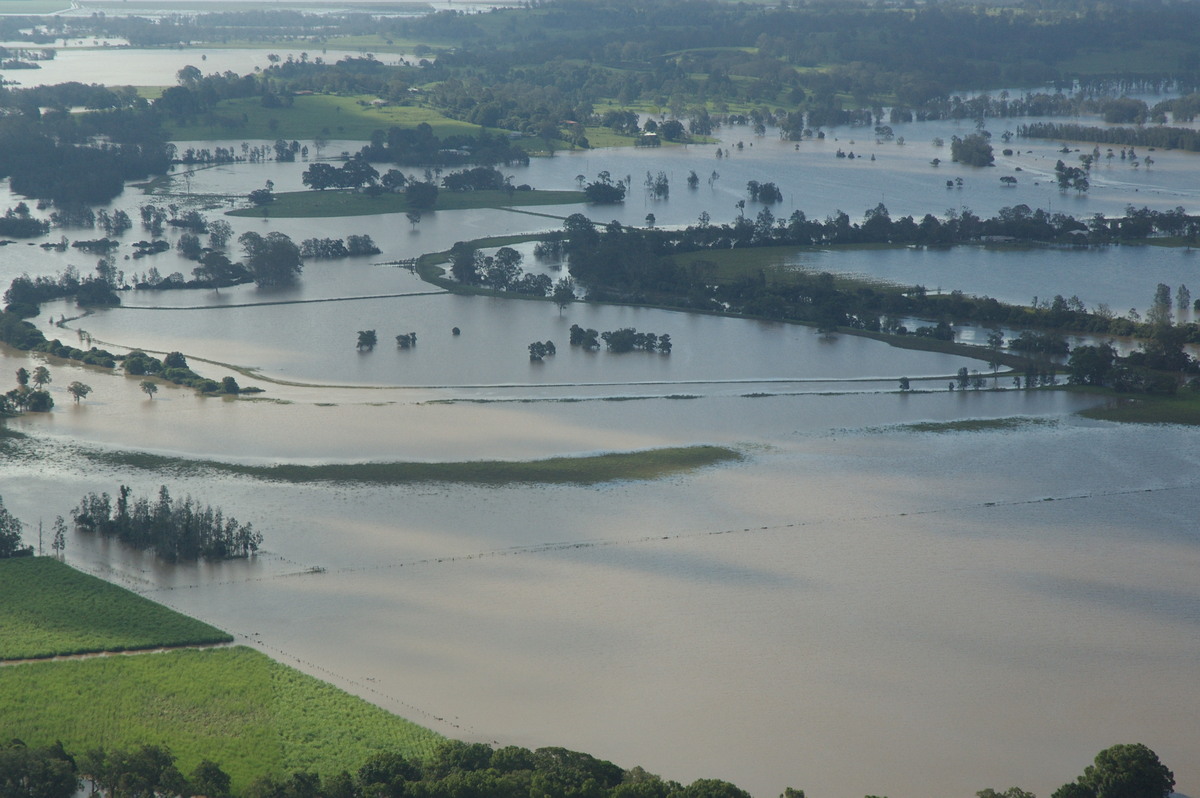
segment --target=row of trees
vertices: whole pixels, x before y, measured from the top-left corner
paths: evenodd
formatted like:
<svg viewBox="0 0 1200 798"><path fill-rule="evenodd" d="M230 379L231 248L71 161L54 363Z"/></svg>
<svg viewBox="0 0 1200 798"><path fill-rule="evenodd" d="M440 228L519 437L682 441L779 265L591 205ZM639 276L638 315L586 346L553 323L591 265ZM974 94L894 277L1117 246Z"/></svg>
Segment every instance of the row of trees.
<svg viewBox="0 0 1200 798"><path fill-rule="evenodd" d="M1156 126L1146 127L1099 127L1068 123L1038 122L1022 125L1018 129L1018 134L1024 137L1114 144L1122 146L1176 149L1192 152L1200 151L1200 131L1188 128Z"/></svg>
<svg viewBox="0 0 1200 798"><path fill-rule="evenodd" d="M548 275L523 273L521 266L524 256L512 247L501 247L492 255L486 255L465 242L457 242L450 250L451 275L463 285L481 286L495 290L540 297L550 296L561 310L576 300L575 283L570 277L554 281Z"/></svg>
<svg viewBox="0 0 1200 798"><path fill-rule="evenodd" d="M667 355L671 353L673 345L669 334L642 333L633 328L620 328L616 330L600 332L591 328L585 328L573 323L569 330L569 341L572 346L577 346L590 350L598 350L602 340L610 353L623 353L637 350L651 352L657 351Z"/></svg>
<svg viewBox="0 0 1200 798"><path fill-rule="evenodd" d="M161 486L156 500L133 496L129 486L120 485L115 502L108 493L88 493L73 511L72 518L78 530L118 539L123 543L139 549L153 549L157 556L170 561L246 557L256 552L264 539L250 524L241 524L232 516L226 517L221 509L199 503L188 496L181 500L172 499L166 485Z"/></svg>
<svg viewBox="0 0 1200 798"><path fill-rule="evenodd" d="M357 256L377 255L381 252L369 235L349 235L345 239L319 238L305 239L300 246L300 254L301 258L326 259L333 259Z"/></svg>
<svg viewBox="0 0 1200 798"><path fill-rule="evenodd" d="M749 798L749 794L729 782L701 778L686 786L635 767L627 771L610 762L560 747L531 749L446 740L423 762L386 750L372 755L352 773L324 774L298 770L287 776L262 774L240 793L243 798L366 798L370 796L411 796L415 798L468 798L476 795L503 798ZM42 798L71 798L85 778L104 798L231 798L231 779L217 763L204 758L185 778L170 750L157 744L114 750L95 748L72 755L60 743L34 749L15 739L0 746L0 785L12 785L12 794ZM1078 779L1057 789L1051 798L1167 798L1175 784L1174 774L1143 744L1121 744L1101 751ZM1001 792L988 788L975 793L980 798L1037 798L1031 793L1016 787ZM787 787L779 798L804 798L804 791Z"/></svg>
<svg viewBox="0 0 1200 798"><path fill-rule="evenodd" d="M1053 297L1027 307L1003 304L993 298L968 296L958 291L933 295L920 285L907 288L840 287L829 274L789 273L787 280L777 280L764 273L723 280L716 264L692 253L698 250L748 246L792 245L889 240L913 221L908 217L893 223L880 205L859 225L852 225L845 213L821 222L807 220L800 211L777 223L765 207L754 222L741 217L731 226L698 225L681 230L635 229L614 222L599 228L579 213L565 220L561 242L573 276L586 286L592 300L643 303L810 322L828 329L847 325L873 331L903 332L896 318L913 316L1116 335L1150 336L1154 326L1131 315L1123 318L1101 305L1090 311L1076 298ZM1005 209L995 220L980 220L968 211L954 212L944 221L928 216L922 223L927 239L955 241L971 230L981 237L985 230L1042 230L1074 223L1074 219L1019 209ZM1100 237L1127 231L1141 235L1178 228L1177 223L1195 224L1196 216L1131 209L1129 217L1098 220L1087 236ZM1200 329L1194 323L1180 327L1187 341L1200 341Z"/></svg>

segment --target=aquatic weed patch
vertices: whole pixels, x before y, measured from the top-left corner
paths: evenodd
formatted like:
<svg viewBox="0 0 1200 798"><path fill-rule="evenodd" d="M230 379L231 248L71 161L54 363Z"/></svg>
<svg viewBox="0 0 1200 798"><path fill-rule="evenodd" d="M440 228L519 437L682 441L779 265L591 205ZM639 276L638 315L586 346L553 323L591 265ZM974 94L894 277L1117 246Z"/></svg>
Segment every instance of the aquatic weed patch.
<svg viewBox="0 0 1200 798"><path fill-rule="evenodd" d="M180 474L209 472L236 474L265 480L296 483L331 482L375 484L456 483L498 486L513 484L592 484L621 480L648 480L741 459L737 451L721 446L701 445L526 461L499 461L338 463L310 465L292 464L258 465L169 457L142 452L84 450L85 457L105 464Z"/></svg>
<svg viewBox="0 0 1200 798"><path fill-rule="evenodd" d="M893 430L922 433L976 432L1013 430L1039 426L1057 426L1058 419L1025 417L1007 417L987 419L965 419L937 422L918 422L886 428L886 430Z"/></svg>

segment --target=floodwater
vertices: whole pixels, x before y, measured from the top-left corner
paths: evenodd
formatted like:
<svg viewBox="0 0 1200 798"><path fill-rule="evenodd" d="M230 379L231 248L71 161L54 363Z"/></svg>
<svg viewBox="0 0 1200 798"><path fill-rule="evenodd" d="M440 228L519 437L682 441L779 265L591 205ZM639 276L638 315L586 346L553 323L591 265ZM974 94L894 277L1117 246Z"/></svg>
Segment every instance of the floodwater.
<svg viewBox="0 0 1200 798"><path fill-rule="evenodd" d="M514 181L543 189L576 189L579 174L591 180L602 169L619 179L632 178L634 189L625 203L615 206L577 205L426 213L415 227L402 214L310 220L228 218L236 233L280 231L296 239L369 234L383 252L370 262L397 261L448 248L457 241L489 235L521 234L557 229L568 214L583 212L598 223L644 224L649 213L659 226L694 224L703 211L718 223L733 220L748 180L778 181L786 200L770 209L778 219L798 210L822 219L843 209L857 222L866 210L883 201L894 218L968 208L983 216L1020 203L1081 216L1122 214L1129 204L1165 210L1181 206L1191 214L1200 209L1200 153L1156 152L1154 167L1137 169L1119 160L1093 170L1093 189L1085 196L1059 193L1051 178L1058 143L1019 140L1019 155L999 159L999 168L979 169L947 163L931 168L929 158L947 154L929 140L971 131L941 121L910 132L906 144L852 139L868 130L838 129L839 141L791 143L746 135L754 145L721 160L713 157L719 145L587 151L536 159L527 167L505 168ZM961 248L945 251L895 249L829 253L803 252L788 260L806 268L859 274L881 280L986 295L1013 302L1077 295L1091 308L1103 303L1117 313L1149 308L1157 283L1197 285L1195 250L1146 246L1113 247L1085 251ZM200 209L211 219L244 202L245 195L271 181L277 191L301 190L306 163L265 163L179 170L167 193L150 196L131 188L111 204L139 220L138 207L148 202ZM312 260L302 284L267 299L393 293L394 280L372 273L359 280L348 270ZM0 282L22 274L56 274L71 264L87 274L97 258L70 247L63 253L43 250L32 241L5 245L0 263ZM130 259L130 243L146 236L136 224L114 256L131 281L153 267L164 277L176 271L188 278L194 265L173 251L138 260ZM156 293L126 296L126 305L226 303L226 293L201 299ZM650 200L640 188L646 172L669 172L672 188L669 200ZM97 238L102 230L53 229L48 240ZM836 159L835 150L851 146L878 154L877 161ZM358 150L359 142L333 141L323 150L324 158ZM1000 174L1021 174L1015 189L1002 186ZM241 146L234 142L187 142L191 147ZM686 188L686 175L694 170L701 179L698 189ZM0 205L14 207L21 198L4 191ZM944 180L963 178L963 188L945 189ZM722 132L735 140L746 130L731 127ZM745 212L754 216L763 208L748 202ZM322 280L322 274L338 273L338 279ZM403 170L419 178L422 169ZM1010 169L1023 162L1022 174Z"/></svg>
<svg viewBox="0 0 1200 798"><path fill-rule="evenodd" d="M652 483L489 489L441 485L376 488L284 485L218 477L181 479L99 466L80 457L80 444L38 435L31 460L8 459L2 464L6 504L24 518L51 520L87 490L114 490L118 480L146 493L163 481L252 521L267 534L267 552L252 562L170 568L76 534L69 543L67 560L235 632L240 639L450 735L531 746L561 744L683 780L724 777L766 797L790 784L825 795L957 796L993 783L1019 784L1042 795L1075 776L1098 749L1136 739L1159 751L1187 793L1198 775L1192 740L1200 595L1193 577L1198 560L1194 523L1197 464L1193 434L1179 430L1079 424L1064 417L1081 399L1009 393L867 394L465 406L313 407L208 403L207 415L171 416L185 442L209 430L217 440L195 445L197 453L231 457L288 431L304 440L273 451L277 458L518 456L706 441L735 444L746 461ZM1003 432L921 433L896 425L910 420L1018 415L1043 421ZM187 399L140 401L146 412L128 414L125 446L143 446L151 416Z"/></svg>
<svg viewBox="0 0 1200 798"><path fill-rule="evenodd" d="M89 490L153 492L161 482L255 524L266 536L265 551L252 561L172 567L76 533L68 540L67 561L229 630L251 645L448 735L503 744L563 745L679 780L726 778L765 798L790 786L824 797L953 798L1016 784L1044 796L1077 776L1101 748L1135 740L1155 749L1188 794L1200 783L1194 719L1199 716L1200 543L1194 522L1200 461L1192 428L1095 424L1073 414L1099 400L1059 392L945 391L945 374L985 364L791 326L642 309L514 301L446 295L379 261L411 257L481 233L550 229L558 220L500 210L429 214L415 230L402 218L232 221L236 230L282 231L297 237L370 233L385 252L377 258L309 264L293 289L127 293L124 307L48 327L72 308L48 303L38 324L73 344L81 327L102 342L185 352L199 372L220 379L232 364L261 370L258 401L206 399L170 386L148 399L133 379L51 361L56 411L5 422L30 437L3 443L0 492L31 540ZM832 159L839 142L786 144L766 138L718 163L714 146L560 155L512 172L540 188L570 188L577 173L672 170L672 199L587 212L636 222L652 208L660 225L690 223L701 210L728 219L747 179L788 181L785 205L817 215L887 203L895 216L969 201L978 214L1018 201L1118 212L1133 197L1194 211L1196 158L1164 152L1152 172L1117 173L1079 201L1026 180L1001 190L994 171L927 166L938 125L906 133L909 144L857 144L877 161ZM144 472L92 460L95 451L130 450L242 462L521 459L704 443L736 447L743 460L661 480L588 486L286 485L232 477ZM1148 304L1155 282L1190 282L1183 252L1140 247L1081 253L992 251L803 253L801 265L1022 300L1062 293L1121 308ZM569 324L670 333L672 355L580 353L565 344ZM190 192L241 194L271 178L279 191L297 187L303 163L198 170ZM49 273L90 259L13 243L1 251L0 276ZM182 272L191 265L169 253L120 267ZM0 375L44 362L37 356L0 350ZM559 353L540 365L528 362L526 344L551 338ZM354 351L356 330L378 328L381 346L369 354ZM64 392L72 379L96 389L77 407ZM399 352L391 336L417 330L418 348ZM947 193L937 182L957 174L980 178ZM998 422L980 431L953 431L962 419ZM895 391L898 377L924 378L910 395ZM682 182L691 168L705 177L694 194ZM115 205L132 209L146 199L129 190ZM1026 173L1054 150L1038 143Z"/></svg>

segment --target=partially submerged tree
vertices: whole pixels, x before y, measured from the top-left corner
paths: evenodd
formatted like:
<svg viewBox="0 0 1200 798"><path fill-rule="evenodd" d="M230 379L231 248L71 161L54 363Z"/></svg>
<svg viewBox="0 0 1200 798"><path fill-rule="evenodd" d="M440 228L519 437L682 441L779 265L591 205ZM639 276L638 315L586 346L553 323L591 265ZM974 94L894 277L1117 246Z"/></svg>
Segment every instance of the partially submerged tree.
<svg viewBox="0 0 1200 798"><path fill-rule="evenodd" d="M73 381L68 386L66 390L73 397L76 404L82 399L87 397L92 390L91 386L85 384L79 381Z"/></svg>

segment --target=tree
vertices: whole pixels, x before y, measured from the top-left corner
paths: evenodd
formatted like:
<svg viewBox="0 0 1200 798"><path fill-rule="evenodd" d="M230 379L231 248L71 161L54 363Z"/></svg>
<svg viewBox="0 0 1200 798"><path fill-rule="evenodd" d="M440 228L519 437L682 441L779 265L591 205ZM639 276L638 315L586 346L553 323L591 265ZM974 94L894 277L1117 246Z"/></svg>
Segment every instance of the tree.
<svg viewBox="0 0 1200 798"><path fill-rule="evenodd" d="M962 138L956 136L952 137L951 146L952 160L974 166L983 167L992 165L994 161L993 149L986 134L981 133L975 133Z"/></svg>
<svg viewBox="0 0 1200 798"><path fill-rule="evenodd" d="M417 210L411 210L406 213L407 219L412 226L414 231L420 222L422 217L421 212Z"/></svg>
<svg viewBox="0 0 1200 798"><path fill-rule="evenodd" d="M32 381L36 389L41 390L44 385L48 384L52 381L50 373L45 365L36 367L32 375Z"/></svg>
<svg viewBox="0 0 1200 798"><path fill-rule="evenodd" d="M568 276L560 279L555 284L553 289L552 298L554 302L557 306L561 315L566 306L576 301L575 285L573 279Z"/></svg>
<svg viewBox="0 0 1200 798"><path fill-rule="evenodd" d="M993 370L994 379L1001 362L999 353L1004 344L1004 336L1002 331L998 329L992 329L987 336L987 346L989 351L988 364Z"/></svg>
<svg viewBox="0 0 1200 798"><path fill-rule="evenodd" d="M547 356L553 356L556 352L556 348L552 341L539 342L535 341L528 345L529 356L531 361L540 362Z"/></svg>
<svg viewBox="0 0 1200 798"><path fill-rule="evenodd" d="M451 248L450 252L452 276L462 284L474 284L480 281L480 269L483 264L482 254L464 242L456 242Z"/></svg>
<svg viewBox="0 0 1200 798"><path fill-rule="evenodd" d="M358 337L356 347L358 351L372 351L377 343L377 337L376 330L361 330L357 332Z"/></svg>
<svg viewBox="0 0 1200 798"><path fill-rule="evenodd" d="M426 210L433 209L436 204L438 195L438 186L432 182L424 182L410 181L405 188L405 197L410 208L418 210Z"/></svg>
<svg viewBox="0 0 1200 798"><path fill-rule="evenodd" d="M510 247L501 247L494 256L485 260L486 267L484 277L485 284L496 290L506 290L516 281L521 271L520 266L523 256L517 251Z"/></svg>
<svg viewBox="0 0 1200 798"><path fill-rule="evenodd" d="M625 185L618 180L614 183L609 172L601 171L598 175L597 180L588 184L584 189L585 197L589 203L598 204L611 204L623 202L625 197L626 189Z"/></svg>
<svg viewBox="0 0 1200 798"><path fill-rule="evenodd" d="M144 380L140 382L140 388L152 401L158 390L158 385L154 382L150 380Z"/></svg>
<svg viewBox="0 0 1200 798"><path fill-rule="evenodd" d="M0 499L0 559L30 553L31 549L21 547L21 533L24 525L4 507L2 496Z"/></svg>
<svg viewBox="0 0 1200 798"><path fill-rule="evenodd" d="M272 231L265 237L253 232L246 232L238 238L244 250L247 263L255 282L259 286L285 285L294 282L301 272L303 267L299 249L286 234Z"/></svg>
<svg viewBox="0 0 1200 798"><path fill-rule="evenodd" d="M30 412L48 412L53 409L54 405L53 399L47 391L41 390L35 390L28 393L25 399L25 409Z"/></svg>
<svg viewBox="0 0 1200 798"><path fill-rule="evenodd" d="M302 172L302 183L312 189L321 191L338 185L339 170L330 164L321 162L311 164L308 170Z"/></svg>
<svg viewBox="0 0 1200 798"><path fill-rule="evenodd" d="M199 82L203 77L201 70L193 65L187 65L176 72L177 82L182 86L190 86Z"/></svg>
<svg viewBox="0 0 1200 798"><path fill-rule="evenodd" d="M210 798L225 798L230 795L231 779L217 764L206 759L201 761L191 773L189 781L191 786L196 793Z"/></svg>
<svg viewBox="0 0 1200 798"><path fill-rule="evenodd" d="M74 398L76 405L92 391L91 387L79 381L73 381L68 386L66 390Z"/></svg>
<svg viewBox="0 0 1200 798"><path fill-rule="evenodd" d="M0 745L0 783L5 795L19 795L31 798L71 798L78 791L79 783L75 763L59 743L45 748L30 748L18 739Z"/></svg>
<svg viewBox="0 0 1200 798"><path fill-rule="evenodd" d="M1078 346L1073 349L1067 363L1069 371L1068 383L1080 385L1103 385L1112 373L1116 352L1111 344L1104 343L1097 345L1088 345Z"/></svg>
<svg viewBox="0 0 1200 798"><path fill-rule="evenodd" d="M210 247L214 249L224 249L227 245L233 233L233 228L227 221L219 219L208 223L209 243Z"/></svg>
<svg viewBox="0 0 1200 798"><path fill-rule="evenodd" d="M908 377L901 377L899 381L899 389L902 391L906 391L910 390L910 381Z"/></svg>
<svg viewBox="0 0 1200 798"><path fill-rule="evenodd" d="M30 380L30 372L24 367L17 368L16 375L17 383L19 387L28 387Z"/></svg>
<svg viewBox="0 0 1200 798"><path fill-rule="evenodd" d="M1143 744L1120 744L1101 751L1076 782L1066 784L1055 791L1052 798L1164 798L1172 792L1175 782L1173 773L1161 762L1153 751Z"/></svg>
<svg viewBox="0 0 1200 798"><path fill-rule="evenodd" d="M52 548L56 555L61 558L65 549L67 527L64 519L61 515L57 515L53 524L53 531Z"/></svg>
<svg viewBox="0 0 1200 798"><path fill-rule="evenodd" d="M253 190L247 196L251 203L258 207L264 206L274 201L275 197L272 188L264 188Z"/></svg>

